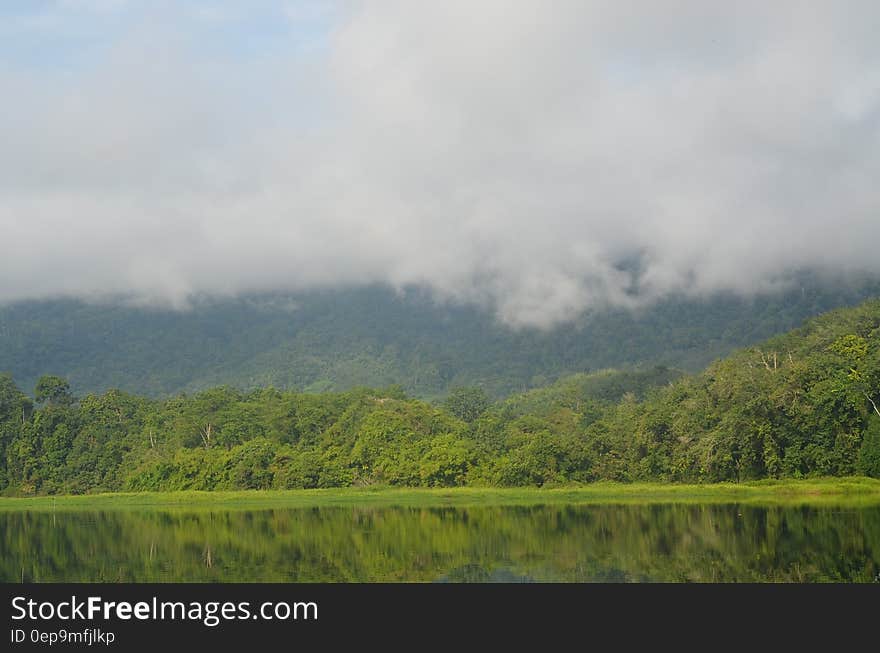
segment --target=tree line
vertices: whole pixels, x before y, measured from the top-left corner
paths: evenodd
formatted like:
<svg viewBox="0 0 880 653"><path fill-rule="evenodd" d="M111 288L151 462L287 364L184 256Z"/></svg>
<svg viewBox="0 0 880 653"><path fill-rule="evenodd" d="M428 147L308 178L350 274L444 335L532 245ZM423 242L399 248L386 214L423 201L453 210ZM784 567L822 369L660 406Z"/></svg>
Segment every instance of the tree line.
<svg viewBox="0 0 880 653"><path fill-rule="evenodd" d="M0 375L0 489L7 494L19 495L105 491L306 488L375 485L424 486L535 486L604 480L692 482L880 474L880 300L816 317L802 328L719 360L700 374L689 376L662 367L571 375L545 387L494 401L479 387L460 387L436 404L408 397L400 387L358 388L346 392L308 393L265 388L246 391L225 387L159 400L114 390L75 398L65 378L41 376L31 398L19 389L10 375Z"/></svg>

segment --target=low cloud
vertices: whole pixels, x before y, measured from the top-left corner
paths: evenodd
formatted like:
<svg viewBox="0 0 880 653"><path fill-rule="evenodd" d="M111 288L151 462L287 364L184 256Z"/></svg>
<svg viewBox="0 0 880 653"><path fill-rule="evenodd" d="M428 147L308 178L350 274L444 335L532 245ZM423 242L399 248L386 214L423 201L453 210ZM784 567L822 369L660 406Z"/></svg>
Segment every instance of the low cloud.
<svg viewBox="0 0 880 653"><path fill-rule="evenodd" d="M612 2L499 2L412 2L266 3L243 15L232 3L198 3L186 11L177 3L103 2L63 3L6 20L0 52L0 77L5 99L0 140L0 302L48 296L118 297L183 306L193 294L223 295L372 283L427 286L441 300L481 303L510 324L544 327L603 306L638 306L672 293L759 292L779 284L794 270L880 273L880 193L880 49L876 37L880 8L876 3L650 3L633 10Z"/></svg>

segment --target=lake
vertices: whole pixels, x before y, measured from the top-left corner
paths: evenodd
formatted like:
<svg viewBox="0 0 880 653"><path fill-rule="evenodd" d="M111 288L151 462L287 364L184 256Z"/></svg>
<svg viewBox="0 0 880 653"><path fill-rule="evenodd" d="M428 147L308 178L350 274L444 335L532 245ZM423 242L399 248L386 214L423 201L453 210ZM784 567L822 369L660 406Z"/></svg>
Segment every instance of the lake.
<svg viewBox="0 0 880 653"><path fill-rule="evenodd" d="M858 507L689 504L613 505L568 505L451 507L342 507L254 509L162 508L58 511L16 510L0 513L0 579L4 582L579 582L878 582L880 571L880 506Z"/></svg>

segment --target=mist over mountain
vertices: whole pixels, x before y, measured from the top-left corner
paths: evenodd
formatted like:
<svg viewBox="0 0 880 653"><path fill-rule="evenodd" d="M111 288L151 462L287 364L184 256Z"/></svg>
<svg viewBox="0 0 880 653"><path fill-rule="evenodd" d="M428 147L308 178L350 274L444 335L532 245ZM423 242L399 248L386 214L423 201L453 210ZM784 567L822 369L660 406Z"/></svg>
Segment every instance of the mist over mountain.
<svg viewBox="0 0 880 653"><path fill-rule="evenodd" d="M30 392L40 374L56 374L69 379L76 394L114 388L157 396L227 384L242 388L270 386L313 391L342 390L361 385L376 387L398 384L413 396L437 397L455 386L478 385L495 397L545 384L563 375L605 368L662 365L693 371L737 348L800 325L805 318L880 294L880 282L867 280L838 285L804 274L787 291L744 298L729 293L704 300L669 298L641 311L605 309L552 329L510 328L489 312L468 305L438 304L428 291L414 289L402 294L381 286L298 294L264 294L224 300L204 298L185 311L63 300L22 302L0 307L0 371L10 371L20 387Z"/></svg>
<svg viewBox="0 0 880 653"><path fill-rule="evenodd" d="M631 10L608 0L541 2L237 2L218 0L194 3L84 0L75 2L5 3L0 8L0 81L6 101L0 131L0 363L27 387L43 372L68 376L79 393L113 386L159 395L224 383L245 387L271 384L312 390L398 383L421 397L442 393L452 385L477 384L496 394L527 388L570 371L659 362L692 370L738 346L796 326L804 318L875 292L866 280L880 276L880 194L880 50L876 34L880 5L868 2L711 4L692 0Z"/></svg>

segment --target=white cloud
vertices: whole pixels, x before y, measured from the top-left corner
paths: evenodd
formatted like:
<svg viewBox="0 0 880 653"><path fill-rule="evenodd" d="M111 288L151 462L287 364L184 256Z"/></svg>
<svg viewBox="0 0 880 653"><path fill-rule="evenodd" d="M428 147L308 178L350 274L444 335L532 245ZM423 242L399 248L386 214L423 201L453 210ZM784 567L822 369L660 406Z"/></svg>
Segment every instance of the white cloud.
<svg viewBox="0 0 880 653"><path fill-rule="evenodd" d="M709 5L703 2L647 3L634 12L612 2L451 2L437 3L381 2L340 3L325 47L303 53L294 43L258 58L219 57L176 21L173 3L142 26L132 25L101 64L42 80L12 66L0 67L0 82L13 99L0 128L0 301L57 294L96 295L125 293L180 304L191 292L228 293L371 282L428 285L441 297L487 303L509 323L543 326L573 317L590 306L639 304L670 292L755 291L801 267L879 272L880 204L876 189L880 160L879 48L870 27L880 16L875 3ZM620 268L636 257L641 261L639 279ZM292 16L312 16L311 3Z"/></svg>

